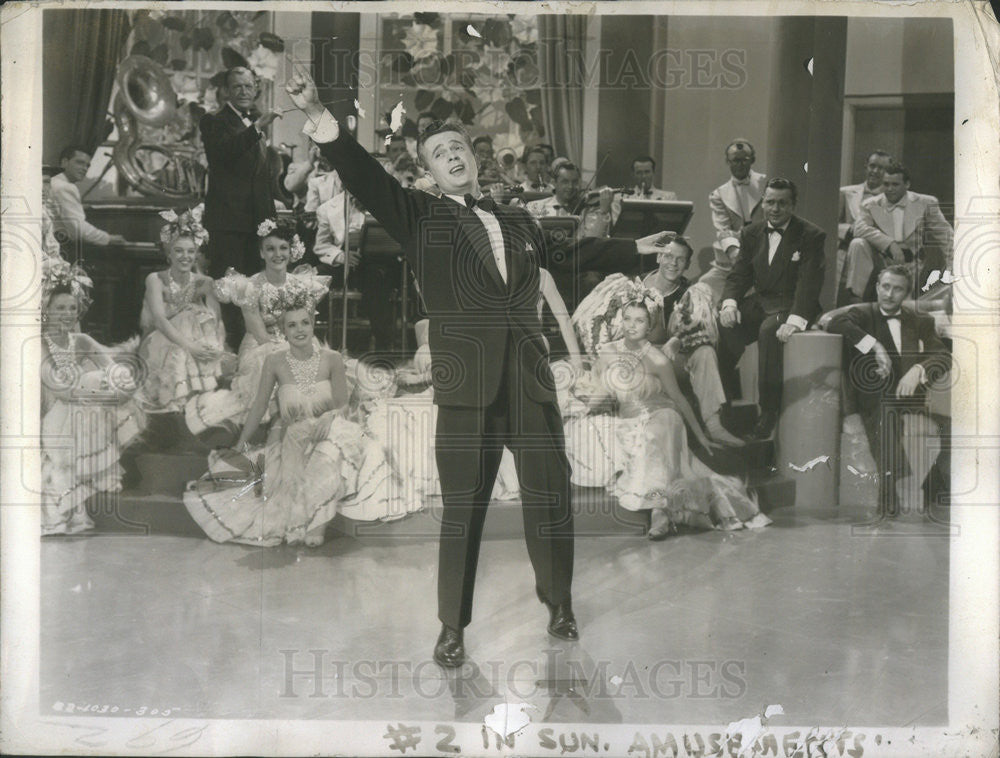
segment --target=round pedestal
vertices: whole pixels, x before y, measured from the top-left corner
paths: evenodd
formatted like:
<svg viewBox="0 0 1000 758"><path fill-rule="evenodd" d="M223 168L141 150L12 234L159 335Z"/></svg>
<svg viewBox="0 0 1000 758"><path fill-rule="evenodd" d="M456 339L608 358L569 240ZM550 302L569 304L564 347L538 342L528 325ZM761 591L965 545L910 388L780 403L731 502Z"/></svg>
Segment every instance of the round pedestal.
<svg viewBox="0 0 1000 758"><path fill-rule="evenodd" d="M837 507L838 500L839 448L841 429L841 392L842 336L814 331L794 334L784 348L784 374L782 394L782 407L777 436L777 459L780 472L796 481L796 507L817 508Z"/></svg>

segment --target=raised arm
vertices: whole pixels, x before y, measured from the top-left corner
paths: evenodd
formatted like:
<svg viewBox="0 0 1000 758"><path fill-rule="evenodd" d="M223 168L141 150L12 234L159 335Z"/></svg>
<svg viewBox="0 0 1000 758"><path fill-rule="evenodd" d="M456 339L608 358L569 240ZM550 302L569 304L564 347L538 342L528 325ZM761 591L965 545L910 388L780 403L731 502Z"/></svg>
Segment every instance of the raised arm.
<svg viewBox="0 0 1000 758"><path fill-rule="evenodd" d="M218 116L211 114L205 114L200 121L199 125L206 156L211 163L232 167L242 161L247 159L247 154L254 149L263 135L252 125L238 132L233 132L227 129Z"/></svg>
<svg viewBox="0 0 1000 758"><path fill-rule="evenodd" d="M406 190L382 168L381 164L343 130L319 100L315 85L308 73L299 68L286 84L286 91L293 103L306 114L306 123L303 132L317 144L322 154L336 170L344 187L384 226L386 230L404 249L409 256L415 252L408 243L418 234L418 222L421 211L422 199L431 197L422 192Z"/></svg>

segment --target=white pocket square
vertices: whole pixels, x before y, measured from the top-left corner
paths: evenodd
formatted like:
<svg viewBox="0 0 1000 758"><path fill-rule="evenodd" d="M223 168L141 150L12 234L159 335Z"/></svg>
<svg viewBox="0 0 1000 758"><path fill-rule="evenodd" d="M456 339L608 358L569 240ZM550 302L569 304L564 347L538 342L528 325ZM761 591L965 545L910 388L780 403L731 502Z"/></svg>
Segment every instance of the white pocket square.
<svg viewBox="0 0 1000 758"><path fill-rule="evenodd" d="M799 251L795 251L792 256L791 258L791 262L797 262L801 260L801 254Z"/></svg>

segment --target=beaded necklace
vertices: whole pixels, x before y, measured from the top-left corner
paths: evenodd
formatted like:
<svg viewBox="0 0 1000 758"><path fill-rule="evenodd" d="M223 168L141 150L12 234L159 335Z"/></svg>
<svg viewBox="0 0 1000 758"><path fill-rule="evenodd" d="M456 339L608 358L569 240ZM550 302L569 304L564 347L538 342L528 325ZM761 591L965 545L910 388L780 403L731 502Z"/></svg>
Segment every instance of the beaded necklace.
<svg viewBox="0 0 1000 758"><path fill-rule="evenodd" d="M303 393L308 393L313 391L317 376L320 362L320 354L318 350L313 349L310 356L304 360L300 360L293 357L290 349L286 354L286 359L295 380L296 384Z"/></svg>

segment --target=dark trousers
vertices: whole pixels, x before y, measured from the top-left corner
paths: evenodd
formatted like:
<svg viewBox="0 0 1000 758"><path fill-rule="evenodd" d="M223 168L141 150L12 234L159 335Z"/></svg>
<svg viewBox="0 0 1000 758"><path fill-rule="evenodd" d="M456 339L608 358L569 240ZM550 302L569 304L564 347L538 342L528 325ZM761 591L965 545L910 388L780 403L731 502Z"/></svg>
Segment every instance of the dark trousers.
<svg viewBox="0 0 1000 758"><path fill-rule="evenodd" d="M556 403L538 403L528 399L512 369L514 361L504 357L504 378L495 401L485 409L439 406L436 430L436 456L443 498L443 513L439 548L438 593L439 620L458 630L470 623L481 537L486 513L505 444L513 452L521 493L525 538L538 593L554 605L570 600L574 552L572 511L570 505L570 466L566 456L561 417Z"/></svg>
<svg viewBox="0 0 1000 758"><path fill-rule="evenodd" d="M259 240L254 230L248 233L228 231L210 230L208 245L208 275L214 279L219 279L231 268L248 277L260 270L263 265L259 250ZM245 325L241 311L236 305L222 303L220 308L228 343L232 348L238 349L245 333Z"/></svg>
<svg viewBox="0 0 1000 758"><path fill-rule="evenodd" d="M780 410L783 375L783 345L776 336L777 330L787 317L789 312L766 313L756 297L752 296L743 300L739 307L741 321L733 327L719 328L719 360L720 374L729 400L739 396L739 379L736 365L748 345L756 341L758 345L758 392L761 411L778 414Z"/></svg>
<svg viewBox="0 0 1000 758"><path fill-rule="evenodd" d="M902 478L910 475L911 469L903 446L904 414L922 414L926 408L923 397L897 398L890 395L882 397L867 395L858 399L859 412L876 468L878 487L878 511L880 516L894 516L898 514L899 504L896 485Z"/></svg>

